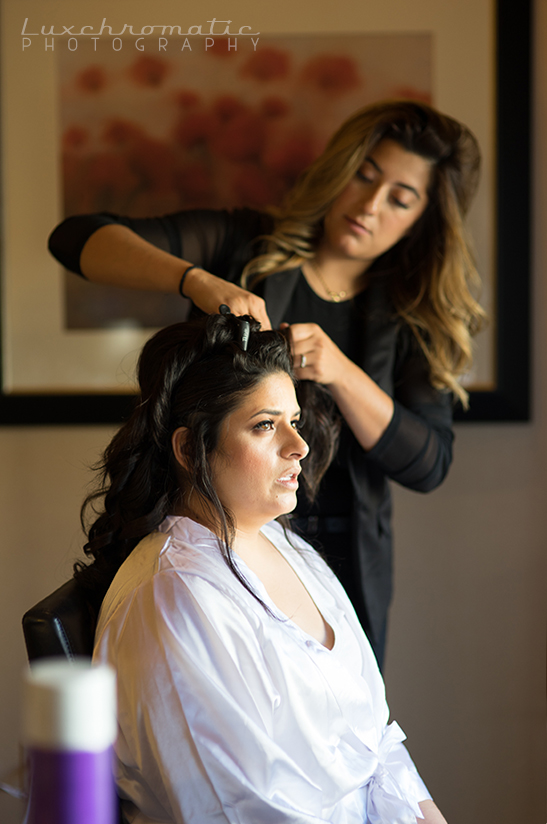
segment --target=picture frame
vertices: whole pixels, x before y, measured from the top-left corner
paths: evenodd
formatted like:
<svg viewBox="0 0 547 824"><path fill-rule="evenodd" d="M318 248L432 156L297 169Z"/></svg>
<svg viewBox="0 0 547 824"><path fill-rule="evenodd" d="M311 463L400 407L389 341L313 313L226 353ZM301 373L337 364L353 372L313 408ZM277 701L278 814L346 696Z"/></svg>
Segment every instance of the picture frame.
<svg viewBox="0 0 547 824"><path fill-rule="evenodd" d="M496 386L491 390L470 392L469 410L456 407L455 418L458 422L530 421L531 404L530 358L531 354L530 303L531 191L530 183L531 167L531 18L532 12L529 0L518 7L518 15L509 0L497 0L496 63L496 229L495 248L496 270L496 293L494 334L496 357Z"/></svg>
<svg viewBox="0 0 547 824"><path fill-rule="evenodd" d="M531 4L526 0L516 13L507 0L496 0L496 18L495 191L494 208L496 277L494 315L491 319L495 353L495 380L492 387L471 391L469 411L456 408L456 421L527 421L530 415L530 173L530 46ZM0 423L5 425L118 423L126 417L132 407L132 397L127 391L113 392L6 392L5 369L0 374ZM9 266L9 261L4 258L3 267Z"/></svg>

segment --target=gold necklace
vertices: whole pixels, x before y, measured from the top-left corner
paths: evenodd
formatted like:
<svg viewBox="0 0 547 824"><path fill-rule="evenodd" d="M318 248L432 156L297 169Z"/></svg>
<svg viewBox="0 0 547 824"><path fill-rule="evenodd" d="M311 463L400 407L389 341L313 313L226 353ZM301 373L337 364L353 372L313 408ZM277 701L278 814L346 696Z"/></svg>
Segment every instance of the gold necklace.
<svg viewBox="0 0 547 824"><path fill-rule="evenodd" d="M329 297L330 300L337 303L341 301L346 298L348 294L346 290L341 290L337 292L330 289L328 287L320 273L314 260L309 260L310 264L320 283L322 287Z"/></svg>

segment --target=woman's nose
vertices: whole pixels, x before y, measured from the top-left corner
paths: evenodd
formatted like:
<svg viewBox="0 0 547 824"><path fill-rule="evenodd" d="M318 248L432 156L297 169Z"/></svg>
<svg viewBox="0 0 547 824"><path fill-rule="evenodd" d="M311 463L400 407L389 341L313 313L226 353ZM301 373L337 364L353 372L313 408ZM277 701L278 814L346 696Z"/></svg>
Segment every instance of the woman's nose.
<svg viewBox="0 0 547 824"><path fill-rule="evenodd" d="M302 460L309 453L309 446L296 429L291 428L291 437L286 445L286 454L296 457L298 460Z"/></svg>
<svg viewBox="0 0 547 824"><path fill-rule="evenodd" d="M367 214L375 214L379 209L383 195L381 185L373 186L363 195L362 204L363 211Z"/></svg>

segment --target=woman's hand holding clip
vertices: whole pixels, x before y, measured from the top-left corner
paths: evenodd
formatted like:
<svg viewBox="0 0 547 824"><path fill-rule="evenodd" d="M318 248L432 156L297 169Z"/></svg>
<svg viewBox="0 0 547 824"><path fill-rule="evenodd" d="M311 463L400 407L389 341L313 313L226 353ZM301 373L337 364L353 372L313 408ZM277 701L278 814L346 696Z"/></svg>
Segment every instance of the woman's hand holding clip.
<svg viewBox="0 0 547 824"><path fill-rule="evenodd" d="M227 304L235 316L250 315L260 322L262 331L271 329L271 324L266 309L265 301L260 297L238 286L197 267L192 267L185 279L183 289L184 296L190 298L195 305L203 311L209 314L217 313L220 304Z"/></svg>

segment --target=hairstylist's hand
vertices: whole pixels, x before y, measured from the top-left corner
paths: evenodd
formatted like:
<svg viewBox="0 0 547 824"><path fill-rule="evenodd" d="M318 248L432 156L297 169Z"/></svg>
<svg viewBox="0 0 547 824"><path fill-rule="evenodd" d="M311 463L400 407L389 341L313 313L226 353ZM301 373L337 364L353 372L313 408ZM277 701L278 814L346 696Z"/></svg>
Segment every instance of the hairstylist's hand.
<svg viewBox="0 0 547 824"><path fill-rule="evenodd" d="M328 386L341 413L363 449L370 450L378 441L387 428L394 412L394 404L392 398L377 385L371 377L345 355L318 325L314 323L289 325L285 323L281 325L281 329L288 329L294 361L296 377L301 380L309 379Z"/></svg>
<svg viewBox="0 0 547 824"><path fill-rule="evenodd" d="M195 305L208 314L218 313L220 304L227 304L234 315L250 315L260 322L262 330L271 330L271 323L266 310L265 301L260 297L234 284L224 280L200 268L192 268L185 279L183 289L184 295L192 300Z"/></svg>
<svg viewBox="0 0 547 824"><path fill-rule="evenodd" d="M289 330L289 338L294 361L295 372L298 380L313 380L322 384L333 384L339 378L347 363L348 359L319 325L312 323L299 323L290 325L283 323L280 328Z"/></svg>

